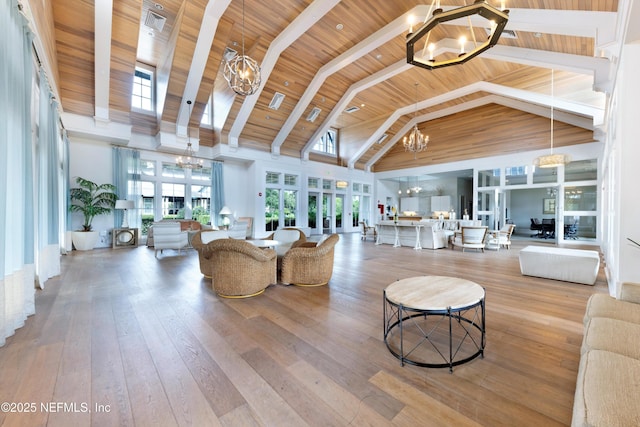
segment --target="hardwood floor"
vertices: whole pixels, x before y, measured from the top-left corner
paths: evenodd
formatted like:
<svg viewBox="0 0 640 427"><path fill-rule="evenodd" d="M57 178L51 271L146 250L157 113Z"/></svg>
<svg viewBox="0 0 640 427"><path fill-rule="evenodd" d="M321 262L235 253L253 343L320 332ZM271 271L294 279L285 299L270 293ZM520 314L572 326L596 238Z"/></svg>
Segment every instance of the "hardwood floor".
<svg viewBox="0 0 640 427"><path fill-rule="evenodd" d="M515 241L511 250L477 252L445 249L417 251L360 241L359 234L347 234L336 245L334 274L329 286L310 288L277 285L269 287L263 295L245 300L219 299L199 271L196 252L192 250L182 254L168 250L156 261L152 249L145 248L76 252L62 257L63 275L47 281L45 289L36 293L36 314L0 350L0 401L25 406L32 412L0 413L0 424L8 426L161 426L184 425L207 426L386 426L557 426L570 424L586 302L591 293L608 291L602 271L595 287L523 276L519 272L518 253L529 241ZM486 288L486 356L456 367L452 371L400 365L383 344L382 290L394 280L419 275L450 275L472 280Z"/></svg>

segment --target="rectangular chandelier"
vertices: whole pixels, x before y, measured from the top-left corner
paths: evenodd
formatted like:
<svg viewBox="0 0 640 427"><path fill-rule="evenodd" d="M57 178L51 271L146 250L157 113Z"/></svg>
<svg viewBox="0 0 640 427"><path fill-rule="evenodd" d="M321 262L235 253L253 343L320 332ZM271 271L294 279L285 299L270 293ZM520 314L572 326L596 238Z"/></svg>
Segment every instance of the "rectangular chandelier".
<svg viewBox="0 0 640 427"><path fill-rule="evenodd" d="M472 4L444 12L439 6L439 2L430 19L414 32L410 32L407 36L406 45L407 63L431 70L453 65L462 64L497 44L500 37L508 21L508 10L501 10L487 4L485 0L479 0ZM467 45L465 37L460 39L460 52L456 57L438 60L433 56L439 42L430 42L431 30L444 23L469 16L469 23L474 48L467 51ZM481 43L476 42L473 28L470 19L474 15L478 15L488 21L491 32L485 41ZM429 51L429 57L415 55L415 45L424 41L425 48L421 51Z"/></svg>

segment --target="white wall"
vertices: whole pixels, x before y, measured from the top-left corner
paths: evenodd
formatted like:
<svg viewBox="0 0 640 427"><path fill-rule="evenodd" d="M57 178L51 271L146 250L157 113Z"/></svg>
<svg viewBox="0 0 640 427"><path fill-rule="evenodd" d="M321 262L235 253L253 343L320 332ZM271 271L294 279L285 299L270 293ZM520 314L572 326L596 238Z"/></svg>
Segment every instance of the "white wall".
<svg viewBox="0 0 640 427"><path fill-rule="evenodd" d="M69 187L76 187L75 178L80 177L90 180L98 184L113 183L112 151L110 145L105 143L82 138L70 138L70 157L69 168L71 182ZM114 216L111 212L110 214L95 217L92 223L93 231L98 231L101 235L96 247L111 247L111 232L114 222ZM82 230L83 216L79 213L70 213L71 217L72 230Z"/></svg>
<svg viewBox="0 0 640 427"><path fill-rule="evenodd" d="M640 249L629 242L627 237L640 242L640 198L638 194L638 183L640 179L639 161L640 157L640 128L637 115L640 92L640 80L637 76L637 71L640 67L640 45L636 42L624 46L616 85L617 113L612 124L612 137L608 167L613 169L614 173L603 192L606 193L614 191L608 198L613 206L609 206L607 221L611 222L609 242L605 252L607 256L607 267L610 278L611 291L616 294L619 290L619 284L625 281L640 282Z"/></svg>

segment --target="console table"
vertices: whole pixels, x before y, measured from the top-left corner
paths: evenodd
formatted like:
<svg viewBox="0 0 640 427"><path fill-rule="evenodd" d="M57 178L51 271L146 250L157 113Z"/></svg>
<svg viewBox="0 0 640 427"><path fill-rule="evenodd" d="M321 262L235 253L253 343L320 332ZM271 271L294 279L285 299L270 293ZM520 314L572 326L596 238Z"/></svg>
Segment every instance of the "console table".
<svg viewBox="0 0 640 427"><path fill-rule="evenodd" d="M485 344L485 289L474 282L463 279L441 276L421 276L400 280L389 285L384 291L384 342L391 353L400 360L402 367L406 363L422 367L440 368L447 367L453 373L453 367L483 355Z"/></svg>

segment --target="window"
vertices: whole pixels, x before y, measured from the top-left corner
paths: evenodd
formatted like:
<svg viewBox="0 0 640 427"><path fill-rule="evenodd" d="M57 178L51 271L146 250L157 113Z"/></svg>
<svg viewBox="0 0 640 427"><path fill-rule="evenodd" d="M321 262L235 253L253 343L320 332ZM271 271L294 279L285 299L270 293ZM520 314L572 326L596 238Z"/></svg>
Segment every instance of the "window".
<svg viewBox="0 0 640 427"><path fill-rule="evenodd" d="M500 186L500 169L493 169L491 170L486 170L478 171L478 187L483 187Z"/></svg>
<svg viewBox="0 0 640 427"><path fill-rule="evenodd" d="M147 235L149 226L151 226L154 220L155 187L154 182L144 181L141 182L142 198L142 228L141 235ZM145 163L143 160L143 164Z"/></svg>
<svg viewBox="0 0 640 427"><path fill-rule="evenodd" d="M162 219L175 219L177 218L184 219L185 186L184 184L180 184L162 183Z"/></svg>
<svg viewBox="0 0 640 427"><path fill-rule="evenodd" d="M154 111L154 101L153 94L154 90L153 83L153 72L149 70L138 67L136 67L134 75L131 103L132 101L132 107L137 109L149 111Z"/></svg>
<svg viewBox="0 0 640 427"><path fill-rule="evenodd" d="M536 167L538 168L534 168L533 175L533 184L544 183L556 183L558 179L557 178L557 167L549 168L542 168Z"/></svg>
<svg viewBox="0 0 640 427"><path fill-rule="evenodd" d="M334 129L329 129L315 144L313 147L313 151L329 155L336 156L337 131Z"/></svg>
<svg viewBox="0 0 640 427"><path fill-rule="evenodd" d="M565 166L565 182L573 182L580 181L597 180L597 159L590 159L592 160L577 161L573 161Z"/></svg>
<svg viewBox="0 0 640 427"><path fill-rule="evenodd" d="M267 188L265 194L266 194L265 201L265 221L266 231L275 231L278 227L279 223L280 201L280 189Z"/></svg>
<svg viewBox="0 0 640 427"><path fill-rule="evenodd" d="M204 167L200 169L193 169L191 172L191 176L192 180L197 181L210 181L211 179L211 168L207 167Z"/></svg>
<svg viewBox="0 0 640 427"><path fill-rule="evenodd" d="M178 165L167 163L163 163L162 166L162 175L163 177L174 178L185 178L185 172L183 168L176 166Z"/></svg>
<svg viewBox="0 0 640 427"><path fill-rule="evenodd" d="M210 211L211 191L211 187L207 185L192 185L191 188L192 218L202 224L210 224Z"/></svg>
<svg viewBox="0 0 640 427"><path fill-rule="evenodd" d="M284 177L284 184L288 186L296 186L297 184L297 175L285 174Z"/></svg>
<svg viewBox="0 0 640 427"><path fill-rule="evenodd" d="M296 227L297 199L298 192L291 190L284 190L284 227Z"/></svg>
<svg viewBox="0 0 640 427"><path fill-rule="evenodd" d="M317 178L308 178L308 188L311 189L318 189L319 187L319 179Z"/></svg>
<svg viewBox="0 0 640 427"><path fill-rule="evenodd" d="M141 174L144 176L155 176L155 162L146 160L141 160Z"/></svg>
<svg viewBox="0 0 640 427"><path fill-rule="evenodd" d="M505 171L505 185L522 185L527 183L527 174L528 174L526 166L520 166L518 167L507 167Z"/></svg>
<svg viewBox="0 0 640 427"><path fill-rule="evenodd" d="M212 120L212 107L211 109L212 98L210 97L207 102L205 108L205 109L201 118L201 123L202 125L211 126L213 121Z"/></svg>
<svg viewBox="0 0 640 427"><path fill-rule="evenodd" d="M266 177L266 184L279 184L280 174L281 173L271 172L267 172Z"/></svg>

